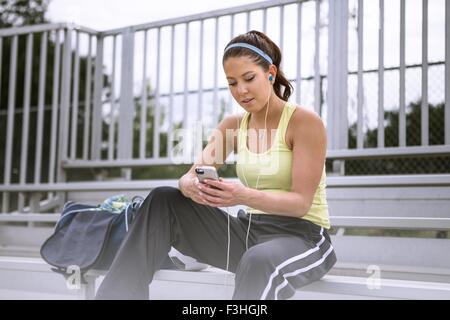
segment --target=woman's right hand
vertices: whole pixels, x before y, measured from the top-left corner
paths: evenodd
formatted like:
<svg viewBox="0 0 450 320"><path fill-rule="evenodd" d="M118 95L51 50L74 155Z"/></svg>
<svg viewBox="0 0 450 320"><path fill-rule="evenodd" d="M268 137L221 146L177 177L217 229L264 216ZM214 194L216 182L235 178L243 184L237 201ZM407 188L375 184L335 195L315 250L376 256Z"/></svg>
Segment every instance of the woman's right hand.
<svg viewBox="0 0 450 320"><path fill-rule="evenodd" d="M179 184L179 188L183 195L188 198L192 199L195 202L201 204L206 204L200 194L201 194L201 190L199 189L199 185L200 183L196 175L188 173L180 179Z"/></svg>

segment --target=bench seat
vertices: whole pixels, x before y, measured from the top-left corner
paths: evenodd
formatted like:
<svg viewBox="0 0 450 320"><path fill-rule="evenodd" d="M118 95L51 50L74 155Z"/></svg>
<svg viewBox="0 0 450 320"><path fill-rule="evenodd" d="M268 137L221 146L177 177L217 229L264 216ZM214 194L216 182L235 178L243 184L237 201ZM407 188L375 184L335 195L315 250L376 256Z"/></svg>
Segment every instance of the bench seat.
<svg viewBox="0 0 450 320"><path fill-rule="evenodd" d="M0 257L0 299L89 299L93 297L93 289L99 285L104 274L100 271L93 270L88 273L88 285L84 285L79 289L68 289L62 276L51 271L49 265L39 258ZM326 275L321 280L304 287L296 292L292 299L446 299L450 299L450 284L419 281L381 279L379 288L370 289L367 285L367 278L357 277ZM231 298L234 284L234 275L226 271L210 267L201 271L161 270L156 273L150 288L150 299L160 300L205 300L226 300Z"/></svg>

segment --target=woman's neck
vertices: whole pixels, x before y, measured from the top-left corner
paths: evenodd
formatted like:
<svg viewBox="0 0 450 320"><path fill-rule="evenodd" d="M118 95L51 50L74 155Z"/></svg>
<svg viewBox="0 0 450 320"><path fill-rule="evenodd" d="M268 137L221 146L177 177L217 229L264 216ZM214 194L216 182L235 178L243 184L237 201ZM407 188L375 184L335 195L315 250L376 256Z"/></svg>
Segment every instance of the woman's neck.
<svg viewBox="0 0 450 320"><path fill-rule="evenodd" d="M280 116L286 103L286 102L274 94L270 99L269 103L269 107L268 111L267 110L267 105L259 111L251 113L250 117L251 121L251 127L257 129L263 129L265 126L266 110L267 112L267 129L271 127L270 124L277 126L276 125L276 121Z"/></svg>

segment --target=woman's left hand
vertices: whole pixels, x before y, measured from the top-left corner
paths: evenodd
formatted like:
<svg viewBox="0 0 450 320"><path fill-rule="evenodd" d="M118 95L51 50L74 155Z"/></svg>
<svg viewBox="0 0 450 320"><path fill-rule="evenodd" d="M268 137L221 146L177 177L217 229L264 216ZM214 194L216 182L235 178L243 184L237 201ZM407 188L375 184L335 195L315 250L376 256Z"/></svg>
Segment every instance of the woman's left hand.
<svg viewBox="0 0 450 320"><path fill-rule="evenodd" d="M245 196L247 188L243 185L239 183L232 182L226 181L219 177L219 181L215 180L205 180L204 183L200 183L199 190L200 188L200 196L204 201L207 205L214 207L229 207L241 204L244 204Z"/></svg>

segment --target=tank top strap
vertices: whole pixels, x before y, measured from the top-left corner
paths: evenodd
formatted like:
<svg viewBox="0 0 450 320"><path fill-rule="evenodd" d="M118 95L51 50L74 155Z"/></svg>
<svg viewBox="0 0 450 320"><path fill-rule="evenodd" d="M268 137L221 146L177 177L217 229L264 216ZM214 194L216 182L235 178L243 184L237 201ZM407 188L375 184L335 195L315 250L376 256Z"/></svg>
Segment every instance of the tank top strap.
<svg viewBox="0 0 450 320"><path fill-rule="evenodd" d="M247 136L247 129L248 119L250 115L251 114L247 112L246 111L241 120L238 133L238 147L239 151L242 147L244 147L246 142Z"/></svg>
<svg viewBox="0 0 450 320"><path fill-rule="evenodd" d="M283 110L279 124L278 131L278 140L284 144L286 144L285 139L286 133L290 118L296 109L295 105L291 104L292 103L287 102Z"/></svg>

